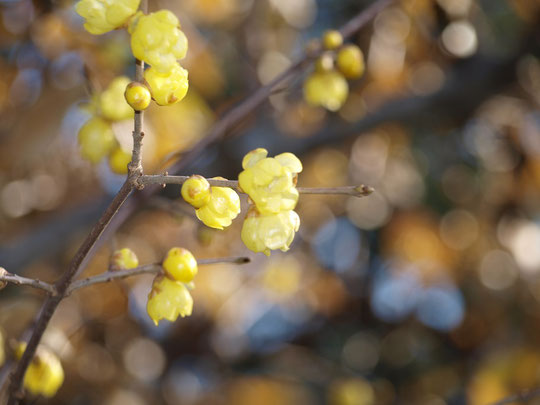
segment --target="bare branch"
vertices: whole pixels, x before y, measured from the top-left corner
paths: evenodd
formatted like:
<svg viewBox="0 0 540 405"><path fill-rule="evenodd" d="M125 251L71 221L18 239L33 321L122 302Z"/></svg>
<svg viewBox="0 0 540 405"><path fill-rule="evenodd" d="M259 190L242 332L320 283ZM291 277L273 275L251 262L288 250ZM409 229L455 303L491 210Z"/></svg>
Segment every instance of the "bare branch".
<svg viewBox="0 0 540 405"><path fill-rule="evenodd" d="M369 196L374 190L372 187L364 185L359 185L357 186L350 186L321 188L297 187L298 193L308 194L347 195L359 197ZM190 176L153 175L142 175L139 180L140 184L144 185L153 184L183 184ZM232 180L207 179L211 186L225 187L229 187L234 189L239 192L244 193L238 186L238 181Z"/></svg>
<svg viewBox="0 0 540 405"><path fill-rule="evenodd" d="M67 292L67 295L71 294L73 291L96 284L109 282L115 280L145 274L156 274L163 271L162 267L160 263L154 263L145 265L132 269L108 271L101 274L84 279L76 281L71 285ZM249 257L226 257L224 258L200 259L196 260L199 265L203 265L221 263L245 264L250 262Z"/></svg>
<svg viewBox="0 0 540 405"><path fill-rule="evenodd" d="M56 291L55 287L51 284L35 279L28 278L10 273L6 271L3 275L0 271L0 284L2 284L1 282L5 282L18 285L26 285L38 289L42 290L46 292L51 295L55 295Z"/></svg>

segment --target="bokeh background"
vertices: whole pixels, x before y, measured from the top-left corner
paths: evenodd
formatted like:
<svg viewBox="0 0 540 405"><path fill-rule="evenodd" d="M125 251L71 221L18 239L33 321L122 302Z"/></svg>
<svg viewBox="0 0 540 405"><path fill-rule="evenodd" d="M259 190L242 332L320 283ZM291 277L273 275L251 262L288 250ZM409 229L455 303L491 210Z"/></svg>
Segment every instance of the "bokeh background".
<svg viewBox="0 0 540 405"><path fill-rule="evenodd" d="M305 163L298 185L324 187L365 183L377 188L371 197L302 196L297 210L303 222L290 252L253 255L240 242L241 218L225 231L214 231L198 224L191 209L179 199L179 186L170 186L136 208L114 235L109 235L84 272L86 276L106 270L111 251L122 246L134 249L142 263L158 262L172 245L189 248L198 258L249 255L254 261L245 266L223 265L202 266L196 280L194 316L155 327L144 311L152 277L138 277L82 290L63 301L43 340L60 355L67 375L62 389L49 403L125 405L188 404L487 405L516 392L540 386L540 4L535 0L403 0L385 9L352 39L365 52L367 71L362 79L352 82L348 103L336 114L306 105L301 96L304 73L278 91L221 142L205 151L188 173L236 178L243 154L256 147L266 147L271 154L292 151ZM118 74L134 75L134 65L125 31L96 37L86 33L69 0L0 0L0 264L11 272L52 282L59 277L92 225L124 179L103 166L93 167L78 156L76 133L89 115L81 108L93 90L105 87ZM200 139L221 114L285 69L301 55L306 44L326 29L340 26L372 2L347 0L150 0L150 10L168 8L178 16L191 44L186 63L190 77L189 97L175 106L150 109L145 122L144 164L147 173L158 173ZM0 292L0 329L5 341L22 336L43 300L43 294L26 287L8 287ZM120 143L129 147L131 121L114 127ZM47 403L35 398L27 403ZM540 398L525 403L540 404Z"/></svg>

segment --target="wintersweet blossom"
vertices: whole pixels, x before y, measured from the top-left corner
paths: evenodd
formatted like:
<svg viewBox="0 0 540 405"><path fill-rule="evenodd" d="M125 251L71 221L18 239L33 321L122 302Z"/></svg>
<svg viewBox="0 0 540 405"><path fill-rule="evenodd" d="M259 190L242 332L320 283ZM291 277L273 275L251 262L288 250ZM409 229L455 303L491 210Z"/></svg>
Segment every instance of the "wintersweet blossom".
<svg viewBox="0 0 540 405"><path fill-rule="evenodd" d="M192 315L193 304L193 300L187 288L182 282L176 281L162 275L158 275L153 282L152 289L148 296L147 309L147 313L157 326L160 320L164 319L173 322L180 316L184 317Z"/></svg>
<svg viewBox="0 0 540 405"><path fill-rule="evenodd" d="M262 252L269 257L271 250L276 250L287 251L295 236L295 232L299 230L300 219L297 213L291 210L282 211L276 214L260 214L254 206L248 212L241 231L241 238L245 245L251 250L255 252Z"/></svg>
<svg viewBox="0 0 540 405"><path fill-rule="evenodd" d="M23 382L24 388L34 395L40 395L49 398L54 396L64 381L64 372L60 361L56 355L44 347L39 346L34 357L31 362L26 371ZM26 349L26 343L20 342L15 351L15 355L19 360Z"/></svg>
<svg viewBox="0 0 540 405"><path fill-rule="evenodd" d="M77 13L85 19L84 27L89 33L97 35L102 34L123 26L128 21L131 16L135 14L139 6L140 0L81 0L76 4L75 9Z"/></svg>
<svg viewBox="0 0 540 405"><path fill-rule="evenodd" d="M233 219L240 213L240 200L238 194L233 189L226 187L211 187L211 196L209 202L196 210L197 217L206 225L212 228L219 229L223 229L231 224Z"/></svg>
<svg viewBox="0 0 540 405"><path fill-rule="evenodd" d="M294 209L297 203L299 195L295 187L297 174L302 171L302 165L299 159L293 153L283 153L272 158L267 157L267 149L259 148L248 153L244 158L242 164L244 169L239 176L239 185L242 190L247 193L256 206L258 211L262 214L271 214Z"/></svg>
<svg viewBox="0 0 540 405"><path fill-rule="evenodd" d="M136 16L130 25L129 30L131 37L131 46L134 57L147 63L159 71L165 73L170 72L176 65L178 59L184 58L187 52L188 44L186 36L180 29L180 25L178 19L173 13L168 10L162 10L146 15Z"/></svg>

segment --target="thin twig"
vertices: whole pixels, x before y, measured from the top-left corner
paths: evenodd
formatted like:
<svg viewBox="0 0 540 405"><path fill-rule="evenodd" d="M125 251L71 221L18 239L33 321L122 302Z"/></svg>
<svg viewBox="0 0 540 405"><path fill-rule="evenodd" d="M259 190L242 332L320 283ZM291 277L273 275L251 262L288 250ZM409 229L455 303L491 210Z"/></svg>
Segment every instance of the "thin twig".
<svg viewBox="0 0 540 405"><path fill-rule="evenodd" d="M134 111L134 118L133 143L132 159L128 166L128 177L130 181L135 187L139 187L138 178L143 174L142 157L142 145L144 136L143 125L144 111ZM136 59L135 77L135 81L141 83L144 81L144 62L140 60ZM141 3L140 9L145 13L147 12L147 0L143 0Z"/></svg>
<svg viewBox="0 0 540 405"><path fill-rule="evenodd" d="M35 279L28 278L6 272L5 274L0 274L0 282L7 282L12 284L21 285L25 285L30 286L37 289L41 289L51 295L56 295L56 290L53 285L46 282Z"/></svg>
<svg viewBox="0 0 540 405"><path fill-rule="evenodd" d="M374 190L372 187L364 185L359 185L357 186L331 187L325 188L297 187L298 193L309 194L330 194L349 195L359 197L369 196ZM153 175L142 175L139 180L140 184L144 185L153 184L183 184L190 176ZM232 188L239 192L243 192L238 185L238 181L233 180L207 179L210 185L215 186Z"/></svg>
<svg viewBox="0 0 540 405"><path fill-rule="evenodd" d="M162 267L160 263L153 263L145 265L132 269L120 270L113 271L115 270L108 271L98 275L76 281L70 287L67 293L69 296L73 291L96 284L109 282L115 280L145 274L156 274L163 271ZM250 262L249 257L227 257L225 258L200 259L196 260L199 265L204 265L221 263L245 264Z"/></svg>

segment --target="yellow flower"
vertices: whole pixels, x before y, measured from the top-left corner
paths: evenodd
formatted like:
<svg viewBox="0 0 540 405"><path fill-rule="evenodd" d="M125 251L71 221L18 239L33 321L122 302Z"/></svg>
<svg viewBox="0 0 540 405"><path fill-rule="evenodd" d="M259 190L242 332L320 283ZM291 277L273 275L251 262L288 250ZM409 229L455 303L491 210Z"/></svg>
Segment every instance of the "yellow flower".
<svg viewBox="0 0 540 405"><path fill-rule="evenodd" d="M199 220L209 227L222 230L230 225L232 221L240 213L240 200L238 194L230 188L226 187L211 187L211 194L210 201L200 208L196 210L196 214Z"/></svg>
<svg viewBox="0 0 540 405"><path fill-rule="evenodd" d="M317 72L312 73L306 80L303 88L305 100L310 104L316 106L321 106L331 111L335 111L339 110L346 100L348 95L348 84L342 74L332 69L331 71Z"/></svg>
<svg viewBox="0 0 540 405"><path fill-rule="evenodd" d="M85 19L84 27L89 33L97 35L102 34L120 27L126 23L131 16L135 14L139 6L140 0L81 0L75 6L76 12Z"/></svg>
<svg viewBox="0 0 540 405"><path fill-rule="evenodd" d="M170 249L163 263L163 267L167 276L177 281L187 283L193 280L198 271L197 262L191 252L186 249L177 247Z"/></svg>
<svg viewBox="0 0 540 405"><path fill-rule="evenodd" d="M136 82L131 82L125 90L124 96L128 104L136 111L141 111L147 109L151 101L151 95L149 89L143 84Z"/></svg>
<svg viewBox="0 0 540 405"><path fill-rule="evenodd" d="M207 180L203 177L199 175L193 175L184 182L181 189L181 194L184 200L194 207L196 208L200 208L205 205L210 201L211 195L211 189L210 185Z"/></svg>
<svg viewBox="0 0 540 405"><path fill-rule="evenodd" d="M147 313L157 326L161 319L165 319L173 322L177 319L179 315L183 317L192 315L193 300L188 290L183 283L168 278L162 275L158 275L153 282L152 289L148 296L147 309Z"/></svg>
<svg viewBox="0 0 540 405"><path fill-rule="evenodd" d="M24 388L34 395L40 395L49 398L54 396L62 384L64 379L64 372L60 361L57 356L47 349L41 346L39 346L34 357L31 362L25 374L23 382ZM16 358L20 359L26 348L26 343L19 343L15 351Z"/></svg>
<svg viewBox="0 0 540 405"><path fill-rule="evenodd" d="M348 45L340 50L337 55L337 66L339 70L346 78L351 79L356 79L362 76L364 72L365 68L364 59L363 54L359 47L355 45Z"/></svg>
<svg viewBox="0 0 540 405"><path fill-rule="evenodd" d="M128 104L124 96L126 88L130 82L130 78L123 76L115 78L108 87L99 97L99 108L103 117L112 121L119 121L132 118L134 114L133 108Z"/></svg>
<svg viewBox="0 0 540 405"><path fill-rule="evenodd" d="M266 214L277 213L284 210L290 210L294 209L297 203L299 194L295 187L295 180L296 176L302 169L302 165L299 159L293 153L285 153L278 155L273 158L267 158L267 149L259 148L248 153L243 160L242 165L244 169L239 175L239 185L242 190L247 193L261 214Z"/></svg>
<svg viewBox="0 0 540 405"><path fill-rule="evenodd" d="M80 147L81 155L86 159L93 163L97 163L104 157L110 153L117 143L112 129L110 123L98 117L93 117L82 126L78 134L78 139Z"/></svg>
<svg viewBox="0 0 540 405"><path fill-rule="evenodd" d="M299 230L300 219L296 212L291 210L283 211L276 214L261 215L254 206L249 211L244 221L241 233L241 238L245 245L251 250L255 252L262 252L269 257L271 250L276 250L287 251L295 236L295 232Z"/></svg>
<svg viewBox="0 0 540 405"><path fill-rule="evenodd" d="M139 263L138 259L135 253L131 249L127 248L123 248L114 252L111 260L111 269L116 270L128 269L132 269L138 267Z"/></svg>
<svg viewBox="0 0 540 405"><path fill-rule="evenodd" d="M170 71L163 73L152 67L145 70L144 77L150 88L152 96L158 105L166 106L174 104L182 100L186 95L189 87L188 76L188 71L176 63Z"/></svg>
<svg viewBox="0 0 540 405"><path fill-rule="evenodd" d="M171 71L177 63L177 60L185 57L188 45L187 39L184 33L179 29L180 25L176 16L171 12L167 10L160 10L160 11L139 17L130 25L129 30L131 34L131 46L134 57L147 63L162 73L166 73Z"/></svg>
<svg viewBox="0 0 540 405"><path fill-rule="evenodd" d="M114 173L121 174L126 174L128 170L127 166L131 161L132 156L130 152L126 151L119 146L118 145L111 153L109 157L109 165L111 169Z"/></svg>

